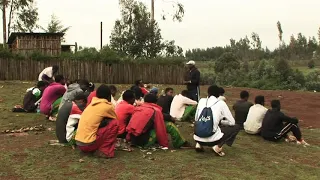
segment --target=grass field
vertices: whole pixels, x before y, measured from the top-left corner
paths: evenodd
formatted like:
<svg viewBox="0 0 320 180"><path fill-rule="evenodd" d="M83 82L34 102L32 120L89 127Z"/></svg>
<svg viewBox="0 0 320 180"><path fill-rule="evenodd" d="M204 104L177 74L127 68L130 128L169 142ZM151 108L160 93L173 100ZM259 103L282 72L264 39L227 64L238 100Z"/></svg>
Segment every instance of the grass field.
<svg viewBox="0 0 320 180"><path fill-rule="evenodd" d="M22 101L26 88L31 87L32 83L10 82L0 82L0 131L8 129L39 125L42 124L47 130L39 133L32 132L18 136L8 136L4 134L0 134L0 179L122 179L287 179L320 179L320 129L302 129L305 139L313 145L309 147L299 146L295 144L289 144L284 142L276 143L267 142L256 136L251 136L241 132L237 138L233 147L225 147L226 156L222 158L215 156L208 148L204 154L199 154L192 150L175 150L171 149L166 151L158 150L149 155L137 149L132 152L117 151L114 159L99 159L92 157L82 157L78 150L74 150L68 147L51 146L47 144L49 140L55 139L55 135L54 130L49 131L47 128L55 128L55 124L45 120L44 116L37 114L15 114L10 111L12 107ZM183 135L192 143L192 129L188 123L179 123L180 129ZM233 99L239 96L237 93L233 93L227 92L227 99ZM183 88L180 86L172 86L179 91ZM121 91L127 86L118 86ZM79 159L85 160L79 163Z"/></svg>

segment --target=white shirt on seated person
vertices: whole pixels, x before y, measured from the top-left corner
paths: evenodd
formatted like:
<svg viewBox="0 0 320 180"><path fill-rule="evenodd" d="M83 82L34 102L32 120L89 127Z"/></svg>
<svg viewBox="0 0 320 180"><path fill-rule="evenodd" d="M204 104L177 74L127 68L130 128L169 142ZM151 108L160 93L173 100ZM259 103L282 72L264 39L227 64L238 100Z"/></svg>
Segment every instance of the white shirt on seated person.
<svg viewBox="0 0 320 180"><path fill-rule="evenodd" d="M177 95L173 98L170 109L170 115L178 120L182 118L185 110L186 106L191 105L197 105L197 101L195 101L189 98L182 95L182 94L178 94L180 95Z"/></svg>
<svg viewBox="0 0 320 180"><path fill-rule="evenodd" d="M259 133L262 125L262 122L266 113L268 109L264 107L265 106L258 104L254 104L256 105L251 106L248 113L247 118L244 124L244 128L247 133L250 134L255 134Z"/></svg>
<svg viewBox="0 0 320 180"><path fill-rule="evenodd" d="M235 125L235 121L229 108L226 103L222 100L217 100L219 99L213 96L209 96L208 102L206 97L201 99L200 100L198 104L196 113L195 118L198 119L202 111L205 107L211 107L212 113L213 113L214 125L213 129L217 131L212 135L212 136L204 138L199 137L195 135L193 136L195 141L206 142L213 142L217 141L222 138L223 134L219 126L220 121L222 125L232 126Z"/></svg>

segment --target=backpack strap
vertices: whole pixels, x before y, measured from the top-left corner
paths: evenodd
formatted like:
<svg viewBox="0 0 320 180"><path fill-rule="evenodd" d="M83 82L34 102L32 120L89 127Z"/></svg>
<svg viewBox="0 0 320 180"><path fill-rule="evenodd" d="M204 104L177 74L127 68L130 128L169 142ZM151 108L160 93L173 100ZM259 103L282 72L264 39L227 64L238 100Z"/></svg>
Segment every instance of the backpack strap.
<svg viewBox="0 0 320 180"><path fill-rule="evenodd" d="M221 100L217 100L214 104L210 106L210 108L219 102ZM209 96L206 101L206 107L209 107L207 105L209 98Z"/></svg>

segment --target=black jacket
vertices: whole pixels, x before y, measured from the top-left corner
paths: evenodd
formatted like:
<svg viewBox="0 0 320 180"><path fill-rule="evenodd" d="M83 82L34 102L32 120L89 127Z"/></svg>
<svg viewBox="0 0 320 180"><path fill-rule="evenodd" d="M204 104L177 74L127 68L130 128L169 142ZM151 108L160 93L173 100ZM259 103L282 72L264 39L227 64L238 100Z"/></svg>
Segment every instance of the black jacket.
<svg viewBox="0 0 320 180"><path fill-rule="evenodd" d="M159 98L157 102L157 106L158 104L161 108L162 106L162 112L165 113L170 114L170 110L173 99L173 97L171 96L163 96L159 97Z"/></svg>
<svg viewBox="0 0 320 180"><path fill-rule="evenodd" d="M296 124L298 123L298 119L289 117L280 111L276 109L271 109L269 110L268 110L263 120L261 129L261 133L262 137L264 137L268 138L277 136L277 135L284 127L284 123L291 123Z"/></svg>
<svg viewBox="0 0 320 180"><path fill-rule="evenodd" d="M192 69L189 73L189 79L191 82L192 83L188 83L187 86L187 90L196 90L200 83L200 71L196 68Z"/></svg>
<svg viewBox="0 0 320 180"><path fill-rule="evenodd" d="M143 97L144 97L144 95L140 87L136 85L133 86L129 89L133 91L134 91L135 97L137 100L138 100Z"/></svg>

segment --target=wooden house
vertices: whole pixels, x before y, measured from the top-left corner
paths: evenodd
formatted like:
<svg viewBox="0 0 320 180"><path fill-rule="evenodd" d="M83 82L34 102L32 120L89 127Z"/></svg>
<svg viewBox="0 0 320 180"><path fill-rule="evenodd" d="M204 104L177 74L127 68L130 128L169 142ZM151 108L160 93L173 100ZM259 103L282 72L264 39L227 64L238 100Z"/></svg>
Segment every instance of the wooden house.
<svg viewBox="0 0 320 180"><path fill-rule="evenodd" d="M25 55L30 54L34 52L39 52L45 55L56 56L60 54L61 52L61 40L64 34L65 33L11 33L8 42L9 47L13 53L17 53Z"/></svg>

